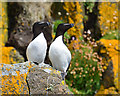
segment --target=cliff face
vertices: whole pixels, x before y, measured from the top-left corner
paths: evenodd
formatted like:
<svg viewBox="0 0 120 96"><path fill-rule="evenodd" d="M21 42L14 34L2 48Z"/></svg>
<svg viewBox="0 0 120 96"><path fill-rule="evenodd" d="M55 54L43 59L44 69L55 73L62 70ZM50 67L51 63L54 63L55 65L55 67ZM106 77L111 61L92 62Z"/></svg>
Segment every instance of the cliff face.
<svg viewBox="0 0 120 96"><path fill-rule="evenodd" d="M96 42L100 43L99 44L99 51L98 53L103 57L104 57L105 60L106 58L106 63L104 59L105 66L104 64L104 70L105 70L103 74L103 78L101 84L100 90L97 92L96 96L98 95L99 96L101 94L118 94L120 93L120 89L119 85L120 87L119 77L120 75L118 70L120 69L119 59L117 58L120 58L119 45L120 40L119 42L119 40L114 40L116 39L110 40L102 39ZM107 54L108 53L110 54Z"/></svg>
<svg viewBox="0 0 120 96"><path fill-rule="evenodd" d="M36 65L34 63L24 62L25 63L20 63L11 65L5 64L0 64L1 68L2 67L1 71L2 75L1 76L2 80L1 85L1 90L2 94L72 94L69 90L64 81L63 82L61 76L60 71L58 71L54 69L50 66L48 64L44 64Z"/></svg>

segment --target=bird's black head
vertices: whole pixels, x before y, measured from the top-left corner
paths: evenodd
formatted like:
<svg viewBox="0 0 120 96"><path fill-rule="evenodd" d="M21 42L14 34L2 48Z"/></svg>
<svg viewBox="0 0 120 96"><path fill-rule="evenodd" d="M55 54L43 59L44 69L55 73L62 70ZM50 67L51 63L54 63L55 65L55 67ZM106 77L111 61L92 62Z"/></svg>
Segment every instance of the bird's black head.
<svg viewBox="0 0 120 96"><path fill-rule="evenodd" d="M49 27L50 23L48 22L35 22L33 25L33 39L35 39L42 31L44 35L45 32L44 29L48 27Z"/></svg>
<svg viewBox="0 0 120 96"><path fill-rule="evenodd" d="M64 34L66 31L74 26L74 24L64 23L62 23L58 25L56 33L56 37L54 38L56 38L61 35L63 35L63 39L64 38Z"/></svg>

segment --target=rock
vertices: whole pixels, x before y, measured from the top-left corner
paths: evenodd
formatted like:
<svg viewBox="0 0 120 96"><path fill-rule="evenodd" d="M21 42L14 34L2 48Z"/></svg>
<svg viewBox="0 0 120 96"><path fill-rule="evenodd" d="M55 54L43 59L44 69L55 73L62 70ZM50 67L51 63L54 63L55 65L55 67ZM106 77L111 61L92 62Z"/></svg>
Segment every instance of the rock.
<svg viewBox="0 0 120 96"><path fill-rule="evenodd" d="M119 60L120 56L119 54L120 54L119 52L118 55L116 55L111 58L113 63L113 67L114 77L114 83L116 87L119 91L119 95L120 93L120 77L119 79L120 75L120 71L119 73L120 67Z"/></svg>
<svg viewBox="0 0 120 96"><path fill-rule="evenodd" d="M0 74L0 77L2 78L1 87L0 85L1 89L2 95L5 94L29 94L28 86L27 85L26 81L26 77L28 73L29 69L31 66L29 62L23 62L25 63L11 64L0 64L1 70L0 70L2 74Z"/></svg>
<svg viewBox="0 0 120 96"><path fill-rule="evenodd" d="M0 49L2 52L2 57L1 55L2 59L1 57L2 61L1 59L2 63L1 61L0 63L11 64L20 63L24 62L24 60L23 56L19 54L19 53L15 48L11 47L6 47L2 46Z"/></svg>
<svg viewBox="0 0 120 96"><path fill-rule="evenodd" d="M63 82L61 76L60 71L58 71L54 69L50 66L48 64L44 64L36 65L34 63L24 62L25 63L11 64L0 64L0 74L1 72L0 77L2 78L2 82L0 82L1 83L0 88L0 92L2 92L2 94L69 94L67 93L72 94L69 90L64 81Z"/></svg>
<svg viewBox="0 0 120 96"><path fill-rule="evenodd" d="M44 64L42 64L38 67L39 66L35 66L31 68L29 73L27 77L28 85L29 83L30 94L72 94L69 90L65 83L65 81L62 81L62 79L60 71L58 71L49 66L50 65Z"/></svg>
<svg viewBox="0 0 120 96"><path fill-rule="evenodd" d="M18 50L21 55L26 59L24 60L27 60L26 53L26 49L28 45L32 39L33 34L32 33L30 30L30 29L26 31L25 29L23 33L22 31L21 33L17 31L18 32L11 33L10 37L7 43L6 42L6 46L12 46Z"/></svg>
<svg viewBox="0 0 120 96"><path fill-rule="evenodd" d="M112 61L110 61L108 66L104 73L103 74L103 81L102 79L104 87L105 89L110 87L114 86L114 78L113 65Z"/></svg>
<svg viewBox="0 0 120 96"><path fill-rule="evenodd" d="M119 81L120 81L118 77L119 77L119 71L118 73L119 67L119 59L118 61L119 55L119 50L115 50L119 48L119 40L112 40L102 39L99 41L97 41L98 45L96 49L97 49L98 54L103 57L104 61L106 61L105 64L106 68L103 74L103 78L101 83L101 87L102 86L105 88L100 88L99 92L97 93L100 94L106 94L106 92L110 94L111 93L112 95L111 89L112 87L112 90L116 93L114 93L115 95L118 91L118 93L120 92L119 89L120 91L119 86ZM115 90L115 91L113 90L114 88Z"/></svg>
<svg viewBox="0 0 120 96"><path fill-rule="evenodd" d="M18 70L20 75L23 74L27 74L31 65L30 64L29 62L24 62L24 63L10 64L0 64L2 68L2 76L11 74L13 76L17 76L18 75L17 72ZM0 74L0 76L1 76L1 75Z"/></svg>
<svg viewBox="0 0 120 96"><path fill-rule="evenodd" d="M119 93L117 92L115 87L110 87L106 89L105 90L103 85L101 85L100 90L94 95L97 96L102 96L106 95L104 96L115 96L113 95L117 96L118 95L119 96ZM103 94L104 94L104 95L103 95Z"/></svg>

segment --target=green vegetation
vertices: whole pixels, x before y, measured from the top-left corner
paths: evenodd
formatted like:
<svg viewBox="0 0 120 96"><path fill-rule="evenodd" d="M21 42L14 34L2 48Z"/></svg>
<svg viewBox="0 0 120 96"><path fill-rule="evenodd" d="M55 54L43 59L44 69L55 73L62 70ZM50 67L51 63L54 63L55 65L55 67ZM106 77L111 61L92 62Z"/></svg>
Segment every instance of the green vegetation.
<svg viewBox="0 0 120 96"><path fill-rule="evenodd" d="M54 21L54 28L53 26L54 33L53 33L55 36L55 33L59 24L64 23L65 22L61 20L58 20ZM68 39L70 39L70 35L66 32L65 31L64 38L64 39L66 45Z"/></svg>
<svg viewBox="0 0 120 96"><path fill-rule="evenodd" d="M108 40L113 39L115 39L120 40L120 36L119 38L120 35L118 34L118 30L114 30L116 31L107 32L101 39L110 39Z"/></svg>
<svg viewBox="0 0 120 96"><path fill-rule="evenodd" d="M54 25L53 30L54 28L54 32L56 32L57 28L58 25L62 23L65 23L61 20L57 20L53 22Z"/></svg>
<svg viewBox="0 0 120 96"><path fill-rule="evenodd" d="M93 8L95 4L95 2L85 2L84 5L85 7L86 5L87 11L88 9L87 13L92 13L93 12Z"/></svg>
<svg viewBox="0 0 120 96"><path fill-rule="evenodd" d="M99 62L99 56L94 52L93 51L89 45L88 44L84 44L82 45L81 43L80 47L81 47L79 51L78 50L76 51L72 51L72 55L73 55L72 57L71 66L70 66L66 80L66 83L71 87L70 89L73 93L78 94L88 94L93 95L97 89L98 90L100 87L100 80L102 75L101 71L102 69L101 62Z"/></svg>

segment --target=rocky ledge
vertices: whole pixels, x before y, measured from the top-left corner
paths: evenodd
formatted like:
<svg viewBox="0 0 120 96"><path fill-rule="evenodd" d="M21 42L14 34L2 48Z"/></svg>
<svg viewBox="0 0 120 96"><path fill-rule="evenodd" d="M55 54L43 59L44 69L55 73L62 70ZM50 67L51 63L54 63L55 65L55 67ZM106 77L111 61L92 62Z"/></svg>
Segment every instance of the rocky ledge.
<svg viewBox="0 0 120 96"><path fill-rule="evenodd" d="M0 64L1 68L0 71L1 69L0 75L2 79L0 87L2 94L72 94L69 90L66 84L65 85L65 81L62 81L61 73L50 66L50 65L42 63L39 65L35 65L34 63L28 62L23 62L25 63L11 64L13 65L7 64Z"/></svg>

